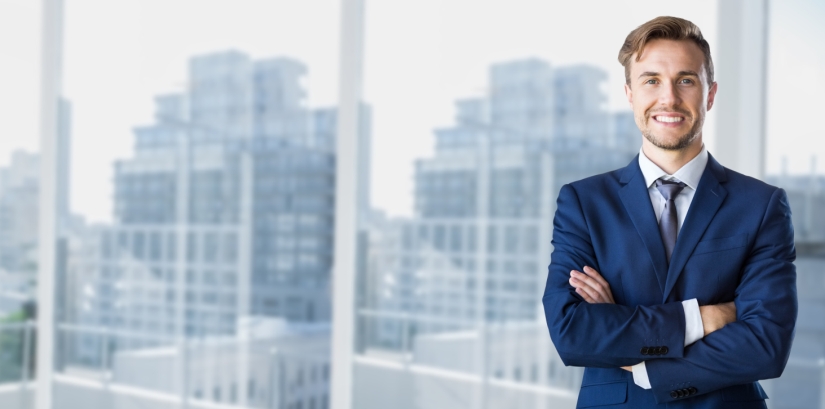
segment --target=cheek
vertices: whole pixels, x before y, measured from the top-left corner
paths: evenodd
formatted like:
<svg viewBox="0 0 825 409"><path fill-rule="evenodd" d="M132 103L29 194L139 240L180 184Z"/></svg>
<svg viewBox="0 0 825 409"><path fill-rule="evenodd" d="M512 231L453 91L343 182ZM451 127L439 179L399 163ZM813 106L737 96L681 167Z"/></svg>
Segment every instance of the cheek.
<svg viewBox="0 0 825 409"><path fill-rule="evenodd" d="M640 128L640 129L644 127L646 123L646 118L644 112L641 112L634 110L634 116L635 122L638 128Z"/></svg>
<svg viewBox="0 0 825 409"><path fill-rule="evenodd" d="M695 113L704 113L707 108L708 100L704 94L700 93L688 93L682 98L686 105L689 105L691 111Z"/></svg>
<svg viewBox="0 0 825 409"><path fill-rule="evenodd" d="M648 95L644 93L639 93L634 95L634 101L632 105L633 110L635 115L644 117L647 112L648 112L657 106L658 100L655 95Z"/></svg>
<svg viewBox="0 0 825 409"><path fill-rule="evenodd" d="M638 123L646 123L648 118L648 114L653 107L648 104L634 104L632 108L633 109L634 117Z"/></svg>

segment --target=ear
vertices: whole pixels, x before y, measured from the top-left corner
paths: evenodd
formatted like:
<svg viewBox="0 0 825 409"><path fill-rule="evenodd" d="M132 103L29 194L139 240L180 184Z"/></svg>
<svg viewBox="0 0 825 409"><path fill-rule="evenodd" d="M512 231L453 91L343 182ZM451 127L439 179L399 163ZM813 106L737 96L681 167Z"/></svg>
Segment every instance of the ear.
<svg viewBox="0 0 825 409"><path fill-rule="evenodd" d="M715 100L715 96L718 88L718 86L717 82L714 82L709 89L708 93L707 104L707 111L710 111L713 105Z"/></svg>
<svg viewBox="0 0 825 409"><path fill-rule="evenodd" d="M632 91L631 87L627 84L625 84L624 87L625 92L628 102L632 109L632 103L633 105L632 98Z"/></svg>

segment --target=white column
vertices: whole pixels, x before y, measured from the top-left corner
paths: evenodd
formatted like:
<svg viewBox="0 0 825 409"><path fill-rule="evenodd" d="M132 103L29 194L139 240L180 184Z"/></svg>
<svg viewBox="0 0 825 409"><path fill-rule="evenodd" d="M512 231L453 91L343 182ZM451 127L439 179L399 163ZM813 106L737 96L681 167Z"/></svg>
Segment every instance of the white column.
<svg viewBox="0 0 825 409"><path fill-rule="evenodd" d="M58 116L58 99L62 91L62 54L63 0L42 0L41 93L40 144L40 159L38 249L37 342L37 378L36 409L53 409L53 394L52 385L54 366L55 324L54 320L56 255L57 178Z"/></svg>
<svg viewBox="0 0 825 409"><path fill-rule="evenodd" d="M764 172L765 152L768 37L768 0L719 0L718 44L715 60L716 71L715 76L719 87L714 108L716 123L715 146L710 148L721 164L738 172L758 178L762 177Z"/></svg>
<svg viewBox="0 0 825 409"><path fill-rule="evenodd" d="M355 301L357 253L357 232L359 224L359 188L358 165L363 158L358 157L364 150L359 148L360 116L359 111L362 89L363 14L364 0L341 0L341 27L339 93L336 150L336 171L334 257L332 276L332 354L331 405L333 409L349 409L353 407L352 399L355 310Z"/></svg>

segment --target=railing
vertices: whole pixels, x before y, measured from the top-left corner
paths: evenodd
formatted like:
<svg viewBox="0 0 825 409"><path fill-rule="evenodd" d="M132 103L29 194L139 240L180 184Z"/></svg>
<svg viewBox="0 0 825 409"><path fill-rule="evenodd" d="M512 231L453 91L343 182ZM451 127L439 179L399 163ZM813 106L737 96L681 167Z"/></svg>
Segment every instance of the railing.
<svg viewBox="0 0 825 409"><path fill-rule="evenodd" d="M312 329L283 337L263 338L248 338L237 336L182 338L89 326L63 324L58 326L60 341L57 381L89 389L130 396L134 399L150 399L179 407L228 409L271 408L291 407L294 402L303 402L302 406L321 408L321 400L327 399L329 383L328 373L329 363L328 330L315 334ZM291 337L303 337L308 341L295 343ZM307 405L313 400L319 405Z"/></svg>
<svg viewBox="0 0 825 409"><path fill-rule="evenodd" d="M578 388L581 377L580 368L565 368L554 351L544 328L536 324L492 324L486 327L489 348L499 357L527 346L524 353L541 349L548 351L541 366L535 359L531 362L524 362L525 354L511 354L498 365L490 365L490 370L483 378L466 367L441 365L438 361L439 343L472 342L474 320L458 321L436 316L419 316L407 314L363 310L358 313L361 319L396 321L401 324L401 333L395 349L365 340L355 362L362 365L379 365L437 379L476 383L483 382L490 387L541 395L569 395ZM200 352L207 341L196 339L182 341L174 337L159 336L140 332L108 329L103 327L62 324L58 326L56 382L136 397L147 397L180 403L184 401L193 408L203 405L226 408L279 407L289 402L289 389L295 386L289 375L268 378L266 383L259 386L269 389L263 401L254 400L243 406L214 402L210 402L209 396L197 396L191 385L187 385L185 400L179 392L135 385L121 379L115 379L115 355L168 349L170 358L180 354L185 361L191 354ZM30 389L35 328L34 321L0 325L0 340L5 335L18 332L19 350L20 367L19 377L8 381L17 382L22 393ZM268 373L283 372L291 359L300 359L306 362L328 362L328 358L310 353L302 354L276 348L268 348L263 351L250 351L250 360L267 362ZM414 333L413 327L424 323L451 325L451 331ZM437 354L425 357L421 349L426 343ZM530 373L533 363L540 371L539 377ZM392 358L373 351L394 351ZM514 367L519 365L521 377L514 376ZM227 342L238 342L228 338Z"/></svg>
<svg viewBox="0 0 825 409"><path fill-rule="evenodd" d="M578 391L582 376L583 368L565 367L551 343L545 324L536 322L488 322L481 328L476 320L417 314L360 309L358 313L358 333L356 362L425 374L446 379L462 379L511 389L528 391L540 394L553 394ZM476 356L468 352L485 344L486 374L477 373L478 363L471 360ZM455 353L467 353L468 360L456 359ZM439 325L443 329L434 331L428 330L428 325ZM479 337L484 337L486 342L479 342Z"/></svg>
<svg viewBox="0 0 825 409"><path fill-rule="evenodd" d="M444 384L484 385L489 388L534 396L565 397L575 396L581 377L581 369L564 367L554 350L545 329L540 323L511 323L486 325L487 344L491 351L489 370L484 377L466 366L440 362L432 351L445 346L448 353L471 346L473 338L479 334L472 320L450 320L443 317L365 310L359 311L359 327L364 328L362 320L394 322L399 325L397 342L388 346L359 333L360 343L354 361L356 365L431 379ZM180 340L174 337L166 337L131 331L114 330L100 327L62 324L58 326L56 384L65 389L72 388L84 395L99 393L117 395L122 399L155 402L146 407L238 409L288 407L295 401L308 399L316 391L291 393L296 387L294 362L302 362L305 368L329 364L329 357L312 351L296 351L272 346L249 350L249 361L263 364L268 377L257 385L266 395L261 399L249 399L243 404L217 401L207 393L196 397L194 388L188 387L186 399L180 392L138 385L116 377L115 356L120 353L129 354L131 350L115 348L111 340L119 339L144 342L143 346L136 345L131 352L143 354L168 348L172 357L182 353L196 361L208 354L215 354L215 342L202 339ZM35 374L34 367L36 328L34 320L0 324L0 374L4 375L0 384L0 402L14 401L10 408L15 409L32 407ZM821 375L820 408L825 409L825 358L806 360L792 357L785 372L805 369ZM87 350L95 356L84 360L65 349L75 347L78 335L99 340ZM423 322L455 325L455 331L414 333L414 326ZM214 362L214 369L221 371L237 371L231 352L227 360ZM304 387L325 392L329 380L309 384L307 369L304 373ZM534 378L531 373L531 365L545 359L539 366L544 373ZM238 348L239 338L226 338L228 349ZM520 377L513 375L519 367Z"/></svg>

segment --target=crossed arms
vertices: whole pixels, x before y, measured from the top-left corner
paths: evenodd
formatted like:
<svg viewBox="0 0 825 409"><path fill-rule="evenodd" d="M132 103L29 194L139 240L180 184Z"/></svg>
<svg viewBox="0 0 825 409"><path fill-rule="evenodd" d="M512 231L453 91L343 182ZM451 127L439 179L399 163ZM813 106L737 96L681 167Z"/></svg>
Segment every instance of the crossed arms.
<svg viewBox="0 0 825 409"><path fill-rule="evenodd" d="M615 304L615 303L609 283L602 277L598 271L591 267L585 266L582 271L575 270L571 270L569 282L577 294L583 298L588 304ZM736 321L736 309L734 301L715 305L700 306L698 308L702 325L703 337L706 336L732 322ZM632 372L633 370L631 366L621 366L622 369Z"/></svg>
<svg viewBox="0 0 825 409"><path fill-rule="evenodd" d="M733 295L734 305L700 306L705 337L685 347L685 314L681 301L656 305L631 307L614 303L608 282L599 283L600 274L570 274L585 266L598 266L588 227L575 188L566 184L559 194L553 237L554 250L543 300L548 327L556 348L566 365L613 368L632 366L644 361L655 398L660 403L674 400L670 393L675 385L690 383L701 395L730 386L780 376L789 354L797 314L793 238L789 209L785 192L778 188L772 195L739 277L738 285ZM667 347L667 354L654 356L640 353L640 345L650 345L650 340Z"/></svg>

